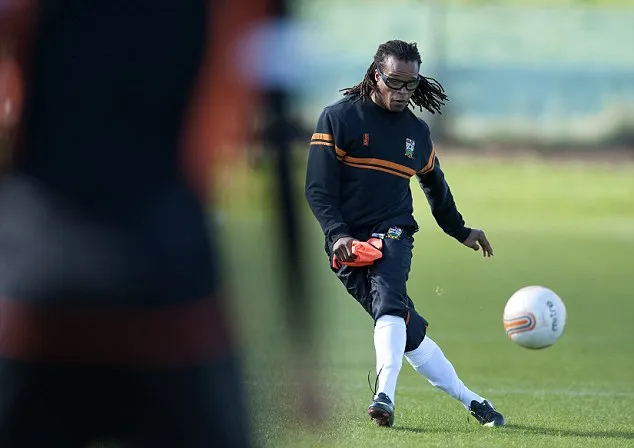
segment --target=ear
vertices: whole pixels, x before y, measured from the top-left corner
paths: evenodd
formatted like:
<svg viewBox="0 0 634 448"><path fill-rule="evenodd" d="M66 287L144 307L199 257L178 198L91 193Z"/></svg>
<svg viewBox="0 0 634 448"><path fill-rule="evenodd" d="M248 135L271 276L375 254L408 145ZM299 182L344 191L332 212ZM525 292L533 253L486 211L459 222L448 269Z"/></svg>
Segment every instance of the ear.
<svg viewBox="0 0 634 448"><path fill-rule="evenodd" d="M378 84L380 79L380 76L377 69L375 68L374 72L374 76L375 84Z"/></svg>

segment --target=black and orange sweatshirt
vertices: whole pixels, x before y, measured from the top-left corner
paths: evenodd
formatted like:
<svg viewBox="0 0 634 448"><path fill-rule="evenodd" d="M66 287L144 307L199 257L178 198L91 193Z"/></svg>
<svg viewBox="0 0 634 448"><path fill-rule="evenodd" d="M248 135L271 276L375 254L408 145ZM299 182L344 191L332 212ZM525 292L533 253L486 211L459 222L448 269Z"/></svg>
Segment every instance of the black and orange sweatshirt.
<svg viewBox="0 0 634 448"><path fill-rule="evenodd" d="M309 205L324 232L327 248L331 251L334 243L343 236L362 238L373 232L384 232L395 225L415 233L419 226L413 216L413 203L409 180L415 175L424 192L436 221L443 231L461 242L465 240L470 232L457 208L435 153L428 125L408 109L399 113L390 112L371 101L352 94L324 108L320 116L310 143L306 174L305 193Z"/></svg>

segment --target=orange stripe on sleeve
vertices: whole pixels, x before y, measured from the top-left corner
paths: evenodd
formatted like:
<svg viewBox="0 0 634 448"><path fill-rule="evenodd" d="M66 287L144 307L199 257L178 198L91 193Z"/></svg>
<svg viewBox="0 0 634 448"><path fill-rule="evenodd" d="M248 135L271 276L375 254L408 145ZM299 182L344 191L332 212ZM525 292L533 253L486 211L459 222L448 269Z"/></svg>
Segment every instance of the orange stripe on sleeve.
<svg viewBox="0 0 634 448"><path fill-rule="evenodd" d="M331 134L321 133L314 133L311 138L311 140L321 140L329 142L334 142L334 138Z"/></svg>
<svg viewBox="0 0 634 448"><path fill-rule="evenodd" d="M435 165L435 159L436 157L435 152L435 148L436 147L432 146L432 150L427 163L417 174L421 174L419 175L425 174L432 171L434 169Z"/></svg>

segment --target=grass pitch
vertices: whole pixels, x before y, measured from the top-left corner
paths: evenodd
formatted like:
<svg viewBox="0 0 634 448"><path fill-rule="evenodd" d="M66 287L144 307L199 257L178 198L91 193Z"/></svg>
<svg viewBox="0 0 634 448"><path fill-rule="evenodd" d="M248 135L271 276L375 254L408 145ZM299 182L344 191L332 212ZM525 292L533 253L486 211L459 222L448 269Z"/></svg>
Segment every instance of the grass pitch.
<svg viewBox="0 0 634 448"><path fill-rule="evenodd" d="M276 265L269 260L275 248L271 241L265 181L257 174L248 172L248 185L237 179L224 211L225 241L236 297L236 311L241 319L245 369L255 437L265 447L374 447L451 446L490 447L525 446L572 447L634 447L634 339L631 326L634 312L634 164L567 163L525 159L504 161L487 158L448 157L440 159L460 210L469 225L485 229L494 247L495 258L485 259L441 233L432 218L423 194L413 181L416 216L422 228L416 237L409 291L420 313L430 321L429 334L441 347L466 385L492 401L507 419L507 427L499 429L484 428L468 417L462 405L431 386L404 361L397 390L395 427L388 429L374 427L365 413L372 396L365 378L374 365L371 321L329 271L318 225L306 214L312 302L317 305L320 342L314 353L319 358L318 385L326 413L326 421L315 427L298 418L296 391L285 355L283 313L279 303ZM516 290L531 283L550 287L564 299L568 314L567 328L558 343L544 350L530 351L513 344L502 329L502 311L507 298Z"/></svg>

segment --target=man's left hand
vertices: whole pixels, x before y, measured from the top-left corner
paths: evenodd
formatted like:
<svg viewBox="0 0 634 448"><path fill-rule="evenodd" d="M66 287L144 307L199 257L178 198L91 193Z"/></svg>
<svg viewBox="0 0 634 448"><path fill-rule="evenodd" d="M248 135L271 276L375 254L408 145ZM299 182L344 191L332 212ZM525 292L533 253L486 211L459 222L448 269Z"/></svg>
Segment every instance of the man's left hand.
<svg viewBox="0 0 634 448"><path fill-rule="evenodd" d="M493 250L490 244L485 235L484 231L477 229L472 229L468 237L463 242L464 245L471 248L475 251L478 251L482 246L483 256L485 257L489 257L493 256Z"/></svg>

